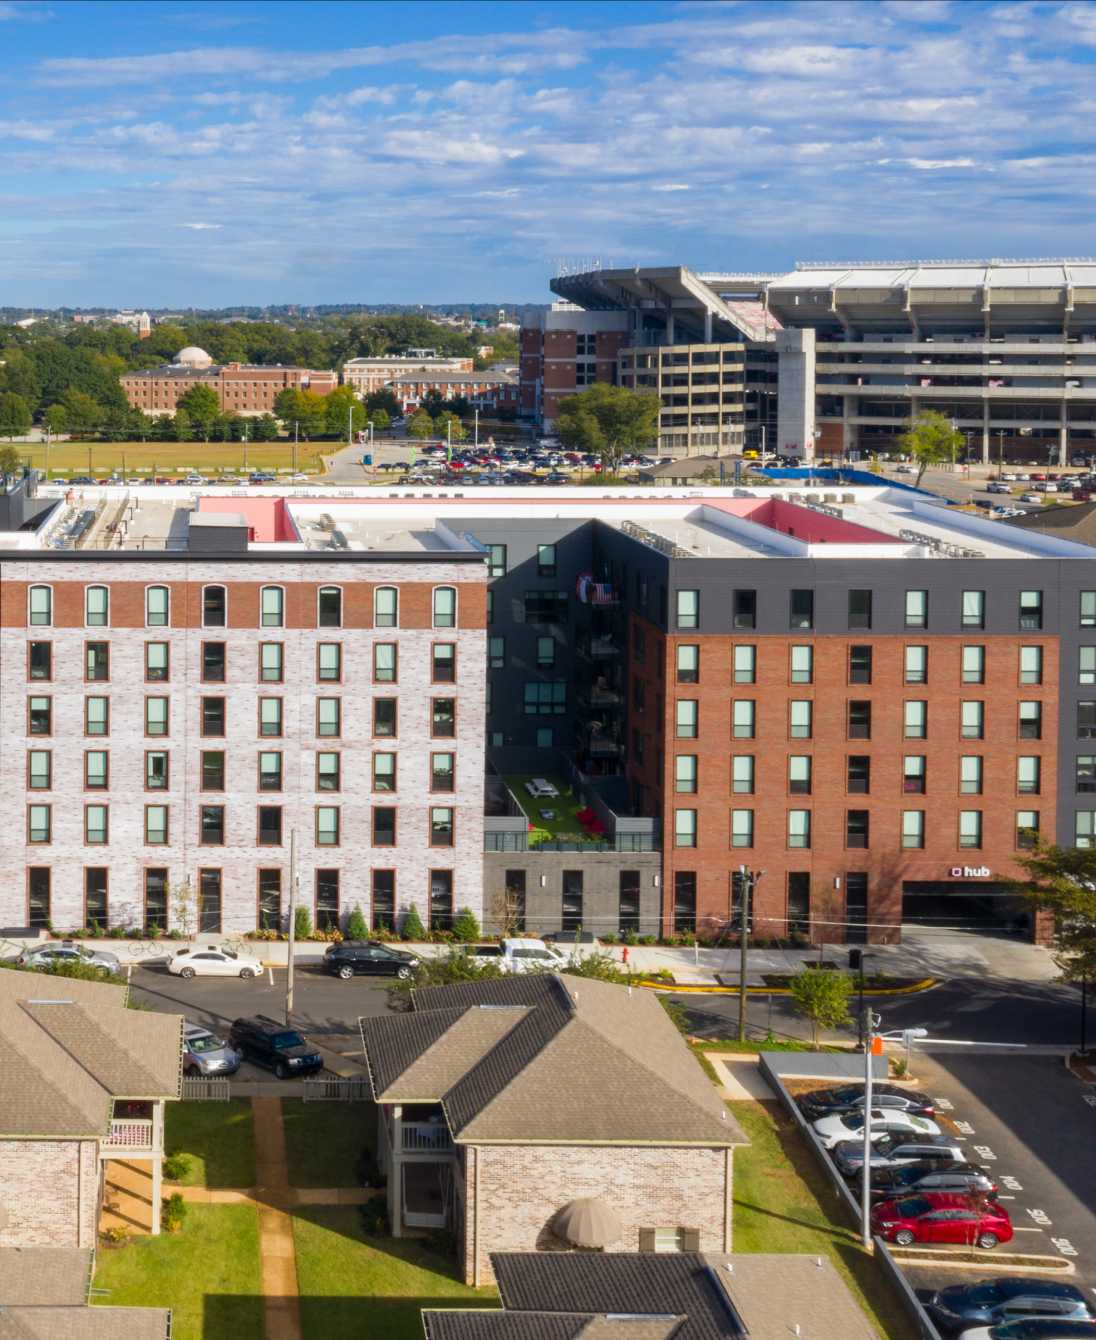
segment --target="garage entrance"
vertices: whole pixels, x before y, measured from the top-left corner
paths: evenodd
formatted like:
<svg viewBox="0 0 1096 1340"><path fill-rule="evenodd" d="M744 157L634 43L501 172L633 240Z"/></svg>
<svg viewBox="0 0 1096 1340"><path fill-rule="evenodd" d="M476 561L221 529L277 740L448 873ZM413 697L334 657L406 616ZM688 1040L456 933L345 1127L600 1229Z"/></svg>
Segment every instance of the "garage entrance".
<svg viewBox="0 0 1096 1340"><path fill-rule="evenodd" d="M1004 886L983 879L966 881L955 879L943 881L903 881L903 919L905 925L987 932L997 934L1007 933L1031 940L1033 933L1033 917L1025 903Z"/></svg>

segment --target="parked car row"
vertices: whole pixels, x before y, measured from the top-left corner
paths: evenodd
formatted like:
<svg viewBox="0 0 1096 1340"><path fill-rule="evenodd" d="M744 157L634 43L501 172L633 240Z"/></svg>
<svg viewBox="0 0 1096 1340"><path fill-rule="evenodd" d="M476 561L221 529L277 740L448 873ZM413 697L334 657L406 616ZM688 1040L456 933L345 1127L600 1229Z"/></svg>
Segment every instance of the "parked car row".
<svg viewBox="0 0 1096 1340"><path fill-rule="evenodd" d="M118 475L97 478L89 475L78 475L67 478L55 475L49 482L61 486L113 486L182 485L192 487L207 485L226 487L242 487L246 485L274 484L280 482L297 484L312 482L312 476L299 472L281 478L273 472L256 470L249 473L246 479L230 475L204 476L195 472L184 475L150 475L125 477Z"/></svg>

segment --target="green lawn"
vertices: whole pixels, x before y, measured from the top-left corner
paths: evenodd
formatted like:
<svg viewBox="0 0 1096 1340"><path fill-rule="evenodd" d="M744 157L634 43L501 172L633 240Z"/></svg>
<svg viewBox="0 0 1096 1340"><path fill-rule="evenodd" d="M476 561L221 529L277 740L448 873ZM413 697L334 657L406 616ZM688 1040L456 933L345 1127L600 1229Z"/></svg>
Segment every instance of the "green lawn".
<svg viewBox="0 0 1096 1340"><path fill-rule="evenodd" d="M295 1099L282 1099L282 1110L291 1185L298 1187L361 1187L360 1162L364 1150L376 1151L376 1107L370 1102L306 1102Z"/></svg>
<svg viewBox="0 0 1096 1340"><path fill-rule="evenodd" d="M752 1143L734 1151L734 1251L749 1253L828 1253L872 1322L887 1340L913 1340L914 1331L879 1266L860 1249L858 1234L848 1223L845 1212L792 1122L776 1103L734 1102L727 1104Z"/></svg>
<svg viewBox="0 0 1096 1340"><path fill-rule="evenodd" d="M505 775L504 780L528 820L550 837L570 840L583 838L589 835L575 817L579 810L585 808L585 804L572 793L571 785L561 776L549 773ZM556 787L560 794L553 798L533 799L525 789L525 783L535 775L548 781ZM555 811L555 818L547 819L542 816L541 810Z"/></svg>
<svg viewBox="0 0 1096 1340"><path fill-rule="evenodd" d="M493 1307L498 1303L495 1288L473 1289L458 1282L455 1261L433 1249L428 1240L375 1238L363 1236L356 1207L310 1207L297 1210L294 1220L303 1340L327 1340L333 1336L369 1336L370 1340L422 1340L421 1308L468 1306Z"/></svg>
<svg viewBox="0 0 1096 1340"><path fill-rule="evenodd" d="M190 1168L181 1184L219 1188L249 1188L255 1185L255 1159L251 1102L245 1099L233 1099L227 1102L175 1102L166 1105L165 1128L165 1148L168 1155L179 1151L191 1157Z"/></svg>
<svg viewBox="0 0 1096 1340"><path fill-rule="evenodd" d="M97 1254L93 1301L101 1305L170 1307L173 1311L172 1340L262 1340L264 1328L257 1210L250 1206L207 1206L191 1204L179 1233L136 1239L119 1248L101 1248Z"/></svg>
<svg viewBox="0 0 1096 1340"><path fill-rule="evenodd" d="M292 469L294 453L292 441L248 444L228 443L129 442L57 443L50 445L48 462L50 474L91 474L98 478L117 470L151 472L162 474L184 473L192 468L207 474L248 469ZM297 450L297 468L306 472L321 469L320 455L336 452L344 442L309 442L299 444ZM15 443L21 457L40 469L46 468L45 444Z"/></svg>

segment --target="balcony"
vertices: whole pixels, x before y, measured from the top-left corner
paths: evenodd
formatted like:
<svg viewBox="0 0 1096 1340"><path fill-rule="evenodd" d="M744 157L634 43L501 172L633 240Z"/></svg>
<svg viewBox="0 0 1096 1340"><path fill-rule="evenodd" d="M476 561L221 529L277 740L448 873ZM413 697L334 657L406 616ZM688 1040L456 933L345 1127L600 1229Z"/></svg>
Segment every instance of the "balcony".
<svg viewBox="0 0 1096 1340"><path fill-rule="evenodd" d="M593 708L615 708L623 706L624 702L622 693L600 678L592 683L587 683L578 689L578 696L580 703Z"/></svg>
<svg viewBox="0 0 1096 1340"><path fill-rule="evenodd" d="M401 1152L406 1153L454 1153L454 1147L448 1128L444 1123L436 1122L430 1123L400 1122Z"/></svg>
<svg viewBox="0 0 1096 1340"><path fill-rule="evenodd" d="M101 1149L112 1157L120 1152L139 1153L157 1153L162 1151L155 1122L151 1119L122 1118L112 1120L109 1132L101 1143Z"/></svg>
<svg viewBox="0 0 1096 1340"><path fill-rule="evenodd" d="M579 644L579 653L589 659L604 659L619 656L622 649L619 640L611 634L598 634L581 640Z"/></svg>

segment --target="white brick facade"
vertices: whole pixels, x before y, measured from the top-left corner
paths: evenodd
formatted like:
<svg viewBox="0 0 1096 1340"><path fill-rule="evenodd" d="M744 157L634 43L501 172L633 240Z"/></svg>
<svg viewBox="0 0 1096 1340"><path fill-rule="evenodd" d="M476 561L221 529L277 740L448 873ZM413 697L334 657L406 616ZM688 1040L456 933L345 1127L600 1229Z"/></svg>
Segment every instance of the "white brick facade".
<svg viewBox="0 0 1096 1340"><path fill-rule="evenodd" d="M0 1140L0 1247L28 1247L94 1248L99 1205L99 1174L98 1145L96 1141Z"/></svg>
<svg viewBox="0 0 1096 1340"><path fill-rule="evenodd" d="M468 906L482 918L483 785L485 716L485 638L482 616L462 626L460 594L486 582L481 564L374 560L257 562L241 559L170 560L4 561L0 566L0 600L4 601L0 653L0 834L0 924L26 924L28 866L52 869L52 923L63 930L84 925L84 867L106 867L109 873L109 918L111 925L143 925L144 870L167 868L172 889L208 868L222 871L223 931L244 933L257 925L257 871L281 868L283 910L289 900L289 830L296 828L301 903L312 906L315 869L339 869L341 914L358 904L369 917L372 869L395 869L397 911L415 905L428 925L430 870L453 869L453 911ZM297 583L307 584L306 627L233 626L258 586L283 585L289 611ZM348 611L372 606L361 586L394 585L400 590L400 624L415 609L422 627L349 627ZM72 586L101 583L111 589L111 626L71 626ZM24 582L68 588L66 618L55 597L53 627L23 627ZM169 584L173 606L169 627L122 626L143 603L143 586ZM344 591L343 627L316 627L313 587L330 584ZM457 628L430 628L429 590L443 584L458 588ZM208 583L228 587L228 627L200 627L201 587ZM84 643L90 639L110 643L110 682L84 682ZM455 753L456 779L453 793L430 796L430 752ZM371 813L374 804L398 808L397 845L373 849ZM283 806L283 845L257 846L257 809L261 805ZM452 848L429 847L430 804L454 808L455 838ZM110 750L109 789L84 790L84 753L88 748ZM88 738L84 732L85 695L110 697L110 734ZM53 697L52 736L27 735L27 698L33 694ZM32 639L52 642L53 681L29 681L26 646ZM199 845L201 805L225 805L225 845ZM398 683L373 683L373 646L380 641L398 645ZM151 739L145 735L144 696L170 698L169 734ZM284 643L284 683L259 682L259 643ZM398 735L374 739L372 701L379 696L398 699ZM166 642L170 647L170 677L166 683L145 682L145 643ZM456 643L456 682L431 683L431 644ZM456 699L456 737L430 738L433 697ZM226 643L226 682L201 682L202 642ZM201 750L225 750L225 791L202 791ZM342 683L317 682L317 644L342 644ZM202 697L225 697L225 738L200 736ZM108 844L85 844L84 805L109 803ZM169 806L169 845L145 845L145 804ZM258 736L259 697L283 698L283 737ZM341 697L341 737L317 737L316 699ZM316 790L316 752L341 753L341 791ZM317 846L315 809L319 805L340 807L340 845ZM52 788L28 789L27 750L52 750ZM170 752L169 789L145 790L145 750ZM397 754L397 790L372 792L373 751ZM283 790L258 790L258 753L283 753ZM27 805L52 805L52 842L28 843Z"/></svg>

